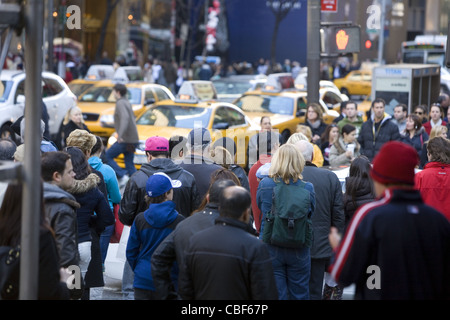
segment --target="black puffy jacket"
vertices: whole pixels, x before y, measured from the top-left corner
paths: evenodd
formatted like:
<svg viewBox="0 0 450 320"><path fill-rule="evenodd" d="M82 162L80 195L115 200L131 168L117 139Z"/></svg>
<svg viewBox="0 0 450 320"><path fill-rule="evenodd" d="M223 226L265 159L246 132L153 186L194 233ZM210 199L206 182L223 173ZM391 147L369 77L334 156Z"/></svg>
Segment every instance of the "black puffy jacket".
<svg viewBox="0 0 450 320"><path fill-rule="evenodd" d="M143 164L139 170L131 176L125 188L118 213L119 219L123 224L131 226L137 214L146 210L148 207L145 201L146 187L146 182L151 175L157 172L164 172L172 179L180 180L183 185L179 188L175 188L173 199L176 205L176 210L181 214L186 217L196 210L200 204L201 200L199 196L196 182L194 176L185 170L168 158L155 158L151 162Z"/></svg>
<svg viewBox="0 0 450 320"><path fill-rule="evenodd" d="M401 137L398 128L398 126L393 123L390 116L385 116L381 121L379 129L375 131L373 119L369 119L362 124L360 132L358 137L358 141L361 146L361 154L367 156L371 162L384 143L391 141L399 141Z"/></svg>
<svg viewBox="0 0 450 320"><path fill-rule="evenodd" d="M193 235L185 255L185 264L180 270L178 285L181 298L187 300L195 299L200 300L276 300L278 297L270 254L265 244L254 236L246 223L225 217L220 217L215 220L215 225Z"/></svg>

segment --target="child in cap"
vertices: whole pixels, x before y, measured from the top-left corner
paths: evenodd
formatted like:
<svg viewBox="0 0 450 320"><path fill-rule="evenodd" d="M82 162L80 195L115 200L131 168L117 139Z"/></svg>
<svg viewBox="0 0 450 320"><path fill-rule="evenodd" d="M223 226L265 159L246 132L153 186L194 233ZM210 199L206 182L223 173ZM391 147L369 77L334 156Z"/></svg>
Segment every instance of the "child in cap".
<svg viewBox="0 0 450 320"><path fill-rule="evenodd" d="M152 300L156 299L155 290L151 273L151 256L160 243L173 231L178 223L185 218L177 212L173 200L173 188L179 188L182 183L178 180L173 180L163 172L158 172L149 177L146 184L146 201L149 205L147 210L138 214L131 228L126 251L127 260L135 274L134 279L135 300ZM174 268L173 278L176 282L177 268Z"/></svg>

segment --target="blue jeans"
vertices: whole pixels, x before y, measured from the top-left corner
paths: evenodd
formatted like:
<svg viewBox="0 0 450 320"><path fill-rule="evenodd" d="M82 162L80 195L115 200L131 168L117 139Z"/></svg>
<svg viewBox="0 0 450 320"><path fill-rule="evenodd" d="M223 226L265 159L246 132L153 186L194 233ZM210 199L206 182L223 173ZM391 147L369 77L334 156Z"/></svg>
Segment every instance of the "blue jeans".
<svg viewBox="0 0 450 320"><path fill-rule="evenodd" d="M105 153L106 163L112 167L116 173L117 177L120 178L127 174L131 177L132 174L137 171L133 162L134 158L134 153L127 151L127 143L123 143L115 142ZM119 167L114 159L121 154L124 154L125 169Z"/></svg>
<svg viewBox="0 0 450 320"><path fill-rule="evenodd" d="M109 245L110 241L115 229L115 225L113 224L114 225L107 226L103 232L101 233L100 240L100 246L102 258L102 262L104 265L107 254L107 252Z"/></svg>
<svg viewBox="0 0 450 320"><path fill-rule="evenodd" d="M311 264L310 253L310 248L295 249L285 248L268 245L269 251L272 258L272 264L274 271L275 279L280 300L309 300L309 284Z"/></svg>

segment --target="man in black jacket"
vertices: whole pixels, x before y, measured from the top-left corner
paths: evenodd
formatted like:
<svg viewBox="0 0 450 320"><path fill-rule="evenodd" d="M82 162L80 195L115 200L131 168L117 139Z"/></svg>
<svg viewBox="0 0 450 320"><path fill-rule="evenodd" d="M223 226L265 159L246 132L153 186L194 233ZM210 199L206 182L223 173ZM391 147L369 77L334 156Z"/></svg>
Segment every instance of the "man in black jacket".
<svg viewBox="0 0 450 320"><path fill-rule="evenodd" d="M146 183L149 177L156 172L164 172L172 179L181 181L182 187L174 189L174 195L173 200L176 204L176 210L185 217L188 217L192 212L196 210L201 201L198 194L197 184L192 174L188 172L172 161L169 156L169 142L166 138L155 136L147 139L146 144L146 153L148 162L142 165L140 169L136 173L132 175L125 187L118 214L120 221L125 225L131 226L137 214L144 211L148 208L144 200Z"/></svg>
<svg viewBox="0 0 450 320"><path fill-rule="evenodd" d="M313 243L311 249L311 272L309 284L310 300L321 300L324 280L324 275L332 254L332 249L328 239L329 231L332 226L336 227L341 232L343 232L345 220L343 205L343 201L342 188L339 180L335 173L327 169L316 167L312 162L314 149L312 144L305 140L301 140L295 144L304 156L306 163L302 173L304 181L312 182L316 196L316 206L314 214L312 217L313 231ZM325 285L325 290L329 290L336 291L342 297L342 287Z"/></svg>
<svg viewBox="0 0 450 320"><path fill-rule="evenodd" d="M371 118L362 124L360 132L358 136L358 141L361 146L361 154L367 156L371 162L382 146L389 141L396 141L400 140L400 134L397 125L391 121L391 116L385 114L385 100L378 98L372 102L371 113Z"/></svg>
<svg viewBox="0 0 450 320"><path fill-rule="evenodd" d="M211 186L207 195L207 203L204 209L195 213L178 224L176 229L165 238L152 255L151 264L151 269L157 297L162 300L179 298L170 278L172 265L176 262L180 268L184 262L184 253L189 243L191 237L196 233L209 227L213 226L215 221L219 216L218 205L219 207L219 197L223 190L230 186L237 185L231 180L217 180Z"/></svg>
<svg viewBox="0 0 450 320"><path fill-rule="evenodd" d="M210 184L211 174L222 167L214 162L209 156L210 152L210 146L212 141L210 132L204 128L194 128L189 134L187 140L188 149L190 150L190 154L185 157L180 165L182 168L190 172L195 178L201 201L207 192Z"/></svg>
<svg viewBox="0 0 450 320"><path fill-rule="evenodd" d="M278 295L270 256L266 245L248 232L248 223L250 215L251 205L250 193L244 188L240 186L232 186L225 189L220 196L219 205L220 217L216 219L215 225L197 233L191 237L185 256L185 263L181 267L179 279L179 292L182 299L189 300L193 299L200 300L262 300L269 299L274 300L278 299Z"/></svg>

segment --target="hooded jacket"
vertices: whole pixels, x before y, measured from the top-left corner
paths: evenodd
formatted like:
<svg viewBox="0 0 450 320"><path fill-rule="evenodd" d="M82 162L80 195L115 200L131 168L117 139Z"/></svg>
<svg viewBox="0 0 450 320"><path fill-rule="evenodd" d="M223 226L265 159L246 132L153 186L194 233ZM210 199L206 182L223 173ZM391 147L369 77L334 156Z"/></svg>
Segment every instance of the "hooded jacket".
<svg viewBox="0 0 450 320"><path fill-rule="evenodd" d="M364 122L362 126L357 140L361 146L361 154L367 156L371 162L375 156L378 152L383 144L389 141L400 141L400 134L397 125L391 122L391 116L385 114L378 128L374 124L374 116L372 112L371 118Z"/></svg>
<svg viewBox="0 0 450 320"><path fill-rule="evenodd" d="M43 187L43 193L45 205L45 210L46 216L53 230L54 230L56 243L59 255L59 263L60 267L67 267L71 265L78 265L79 261L79 257L77 235L77 217L76 210L81 206L72 195L59 187L50 183L44 182Z"/></svg>
<svg viewBox="0 0 450 320"><path fill-rule="evenodd" d="M420 192L425 203L433 207L445 215L450 222L450 164L446 164L438 162L430 162L425 165L424 169L415 175L415 187L420 190Z"/></svg>
<svg viewBox="0 0 450 320"><path fill-rule="evenodd" d="M118 182L116 174L114 170L108 165L103 163L99 157L94 156L89 158L88 162L92 168L100 172L103 176L106 187L108 200L111 210L113 210L113 204L119 204L121 200L121 196Z"/></svg>
<svg viewBox="0 0 450 320"><path fill-rule="evenodd" d="M180 188L175 188L173 199L176 205L176 210L185 217L189 216L200 204L201 200L198 193L197 186L194 176L185 170L168 158L156 158L150 162L142 165L140 170L131 176L124 190L118 214L120 221L125 225L131 226L138 213L145 211L148 207L144 199L146 192L145 188L148 178L156 172L164 172L172 179L180 180L182 184Z"/></svg>
<svg viewBox="0 0 450 320"><path fill-rule="evenodd" d="M68 190L75 198L81 207L77 209L78 233L78 242L80 243L88 241L91 241L91 234L90 227L93 226L99 235L107 226L114 224L115 220L113 214L105 197L98 188L98 183L100 179L96 174L92 173L89 176L82 180L75 180L74 186Z"/></svg>
<svg viewBox="0 0 450 320"><path fill-rule="evenodd" d="M151 256L160 243L173 231L178 223L184 219L175 209L175 203L171 201L154 204L152 203L147 210L137 215L130 230L130 234L127 244L126 254L127 260L134 272L134 287L149 290L155 291L151 270Z"/></svg>

